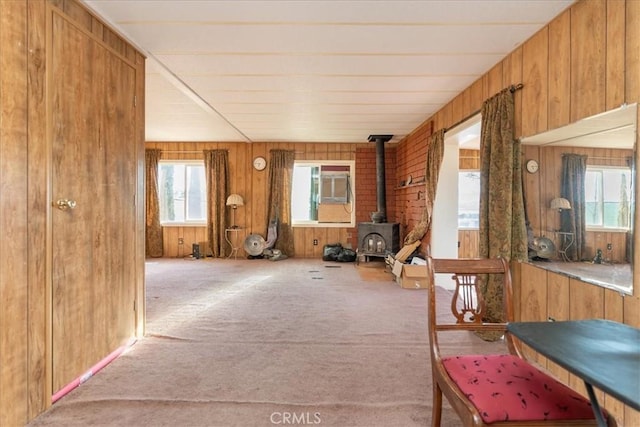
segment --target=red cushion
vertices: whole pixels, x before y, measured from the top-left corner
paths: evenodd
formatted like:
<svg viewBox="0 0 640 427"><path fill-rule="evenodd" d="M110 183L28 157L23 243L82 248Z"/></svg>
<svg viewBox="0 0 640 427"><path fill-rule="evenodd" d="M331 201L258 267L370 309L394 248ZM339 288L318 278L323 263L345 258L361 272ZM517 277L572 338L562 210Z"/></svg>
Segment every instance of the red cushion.
<svg viewBox="0 0 640 427"><path fill-rule="evenodd" d="M584 419L594 419L594 414L589 401L575 391L534 367L522 359L512 355L474 355L445 358L443 363L451 378L475 406L486 424L501 421L518 421Z"/></svg>

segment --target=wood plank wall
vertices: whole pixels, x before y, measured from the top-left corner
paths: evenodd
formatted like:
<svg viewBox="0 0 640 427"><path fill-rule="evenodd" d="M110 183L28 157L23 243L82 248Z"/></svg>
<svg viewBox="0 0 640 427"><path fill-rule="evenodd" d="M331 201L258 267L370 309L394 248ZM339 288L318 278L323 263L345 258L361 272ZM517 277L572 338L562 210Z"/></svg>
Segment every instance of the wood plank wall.
<svg viewBox="0 0 640 427"><path fill-rule="evenodd" d="M571 122L618 107L624 103L640 102L640 2L633 0L581 0L565 11L502 60L425 122L434 121L434 130L451 127L480 109L483 101L509 85L523 83L523 89L515 92L515 137L529 136L565 125ZM546 320L550 300L559 319L564 312L575 318L602 315L640 328L640 288L638 268L634 274L634 296L623 296L616 292L564 277L549 278L551 273L524 264L514 269L514 280L517 315L523 320ZM605 398L605 406L615 415L619 425L633 426L640 425L640 414L610 398ZM541 206L548 202L538 179L527 176L524 183L528 206ZM634 250L634 265L640 265L640 254ZM577 379L571 379L570 384L580 391ZM638 247L639 233L634 234L634 247ZM640 212L636 210L635 224L639 224Z"/></svg>
<svg viewBox="0 0 640 427"><path fill-rule="evenodd" d="M259 234L266 238L267 232L267 193L268 168L262 171L256 171L252 166L252 160L257 156L264 156L268 161L270 149L281 149L294 150L296 160L355 160L357 144L323 143L306 144L302 143L270 143L258 142L254 143L214 142L146 142L145 147L162 149L162 160L178 159L202 159L202 149L224 149L229 151L230 175L230 192L239 194L243 197L245 205L237 209L235 222L242 228L241 239L253 233ZM294 227L295 257L308 258L322 258L323 245L338 242L346 246L352 244L356 246L355 230L348 227ZM163 227L163 248L165 257L183 257L191 254L191 244L206 240L206 227ZM244 250L239 250L238 257L246 257ZM178 244L180 238L184 239L184 246ZM313 244L314 240L318 241L317 245Z"/></svg>
<svg viewBox="0 0 640 427"><path fill-rule="evenodd" d="M137 140L131 141L136 155L125 158L128 176L136 183L138 195L143 188L144 151L144 56L89 12L77 0L55 0L41 1L16 0L0 2L0 203L2 207L0 211L0 425L23 425L50 406L52 391L51 320L53 311L51 265L52 261L51 222L51 128L48 123L54 107L49 98L48 84L54 78L48 49L53 36L52 16L56 13L117 55L129 62L136 71L135 87L140 102L134 116ZM126 322L125 326L119 313L113 313L113 319L93 318L103 329L94 324L95 331L104 331L104 327L113 327L106 333L119 333L125 328L130 337L134 329L131 314L131 290L136 292L138 308L135 321L138 333L142 333L144 320L144 206L136 203L134 217L128 216L125 224L134 231L135 253L130 265L121 270L133 280L127 280ZM74 347L88 355L93 354L93 342L74 341L61 344ZM94 355L95 362L109 353ZM95 333L96 339L103 339L100 333Z"/></svg>
<svg viewBox="0 0 640 427"><path fill-rule="evenodd" d="M29 265L24 259L29 250L29 236L27 232L28 198L28 128L27 124L28 100L27 65L26 39L27 19L27 2L0 2L0 207L0 303L0 425L21 425L27 420L28 406L25 398L28 394L29 370L29 338L24 332L28 330L29 298Z"/></svg>

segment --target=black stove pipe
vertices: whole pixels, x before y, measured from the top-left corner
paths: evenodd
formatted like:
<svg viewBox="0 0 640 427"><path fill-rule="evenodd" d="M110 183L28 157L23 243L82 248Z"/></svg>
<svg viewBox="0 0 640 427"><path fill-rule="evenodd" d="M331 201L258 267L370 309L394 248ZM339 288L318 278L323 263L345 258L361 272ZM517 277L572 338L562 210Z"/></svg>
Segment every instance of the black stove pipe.
<svg viewBox="0 0 640 427"><path fill-rule="evenodd" d="M394 135L370 135L368 140L371 142L375 140L376 146L376 185L377 207L377 212L372 213L371 217L373 223L383 223L387 222L386 209L386 187L385 164L385 150L384 143L390 140Z"/></svg>

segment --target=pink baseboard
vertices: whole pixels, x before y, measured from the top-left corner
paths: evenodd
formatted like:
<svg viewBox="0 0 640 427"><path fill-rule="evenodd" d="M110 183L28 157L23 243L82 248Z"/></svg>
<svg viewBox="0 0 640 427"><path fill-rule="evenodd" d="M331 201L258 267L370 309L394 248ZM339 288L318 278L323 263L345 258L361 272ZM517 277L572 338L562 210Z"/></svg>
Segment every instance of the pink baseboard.
<svg viewBox="0 0 640 427"><path fill-rule="evenodd" d="M126 344L118 348L96 364L83 374L74 380L52 395L52 404L54 403L74 389L81 385L106 366L118 357L128 348L135 344L136 340L135 338L131 338Z"/></svg>

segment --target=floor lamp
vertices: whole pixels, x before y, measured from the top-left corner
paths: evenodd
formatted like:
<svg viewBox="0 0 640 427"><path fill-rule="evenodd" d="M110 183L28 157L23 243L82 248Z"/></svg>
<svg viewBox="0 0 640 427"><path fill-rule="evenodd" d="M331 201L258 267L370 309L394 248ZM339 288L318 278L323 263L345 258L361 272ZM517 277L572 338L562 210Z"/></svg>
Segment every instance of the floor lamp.
<svg viewBox="0 0 640 427"><path fill-rule="evenodd" d="M229 195L226 201L226 206L231 206L233 210L232 213L232 224L231 228L239 228L235 223L235 213L238 206L244 206L243 199L240 195L236 194L232 194L230 195Z"/></svg>

